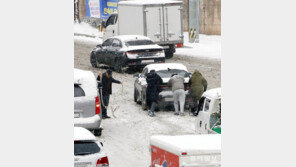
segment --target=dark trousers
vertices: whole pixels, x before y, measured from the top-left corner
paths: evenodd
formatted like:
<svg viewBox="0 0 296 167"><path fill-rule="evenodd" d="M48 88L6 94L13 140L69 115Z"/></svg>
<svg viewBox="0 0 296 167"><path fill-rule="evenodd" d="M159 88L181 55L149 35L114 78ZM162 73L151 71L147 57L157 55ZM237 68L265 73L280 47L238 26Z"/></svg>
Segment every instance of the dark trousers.
<svg viewBox="0 0 296 167"><path fill-rule="evenodd" d="M109 104L109 102L110 94L103 94L105 93L102 94L103 98L103 104L101 104L102 108L102 116L107 116L107 107Z"/></svg>

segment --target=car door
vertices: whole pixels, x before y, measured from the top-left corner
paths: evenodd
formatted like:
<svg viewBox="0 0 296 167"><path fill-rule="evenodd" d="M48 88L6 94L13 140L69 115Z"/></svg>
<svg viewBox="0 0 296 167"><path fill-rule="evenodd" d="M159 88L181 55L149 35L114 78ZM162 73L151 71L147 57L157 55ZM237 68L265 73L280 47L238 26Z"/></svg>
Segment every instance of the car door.
<svg viewBox="0 0 296 167"><path fill-rule="evenodd" d="M109 53L110 55L109 51L113 41L113 38L111 38L107 39L107 40L103 42L102 46L102 50L101 48L98 58L99 60L100 58L99 62L101 62L103 64L107 64L107 66L109 61L110 63L109 57Z"/></svg>
<svg viewBox="0 0 296 167"><path fill-rule="evenodd" d="M116 60L120 55L120 49L122 48L122 44L120 40L116 38L114 38L112 44L108 49L109 56L109 60L108 58L109 62L108 63L112 66L114 66L117 60Z"/></svg>

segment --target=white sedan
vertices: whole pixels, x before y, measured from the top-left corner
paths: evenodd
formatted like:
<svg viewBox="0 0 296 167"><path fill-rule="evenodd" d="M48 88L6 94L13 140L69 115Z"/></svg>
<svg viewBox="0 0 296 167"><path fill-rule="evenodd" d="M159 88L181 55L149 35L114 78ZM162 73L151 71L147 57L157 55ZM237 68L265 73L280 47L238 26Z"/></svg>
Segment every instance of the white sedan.
<svg viewBox="0 0 296 167"><path fill-rule="evenodd" d="M77 167L109 167L109 163L108 158L106 154L103 149L102 143L100 143L92 133L86 129L81 127L74 127L74 166Z"/></svg>

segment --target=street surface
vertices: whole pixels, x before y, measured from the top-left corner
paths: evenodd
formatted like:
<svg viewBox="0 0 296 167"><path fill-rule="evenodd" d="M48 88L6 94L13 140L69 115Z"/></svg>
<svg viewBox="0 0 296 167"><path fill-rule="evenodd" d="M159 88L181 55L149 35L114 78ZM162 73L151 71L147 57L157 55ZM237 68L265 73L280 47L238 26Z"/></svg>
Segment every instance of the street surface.
<svg viewBox="0 0 296 167"><path fill-rule="evenodd" d="M120 167L127 166L131 167L150 166L149 139L151 135L160 134L172 135L193 134L195 130L195 117L190 116L186 109L186 115L183 117L173 115L173 111L162 111L156 112L156 117L149 117L147 111L143 111L140 105L138 105L133 101L134 81L133 74L126 74L128 73L119 74L113 71L113 76L114 78L123 82L123 87L119 84L113 84L113 93L110 98L110 103L108 109L108 115L113 118L104 120L103 121L102 126L104 130L99 140L103 142L105 151L108 155L110 166L115 167ZM208 82L208 89L219 87L221 86L221 60L200 58L178 55L175 54L173 58L165 61L168 62L181 63L188 67L189 72L193 72L196 68L201 72ZM83 40L74 39L74 67L79 69L92 71L97 76L98 74L107 71L103 68L93 68L90 63L89 59L91 50L96 46L96 43L92 41L88 42ZM113 116L111 110L118 107Z"/></svg>

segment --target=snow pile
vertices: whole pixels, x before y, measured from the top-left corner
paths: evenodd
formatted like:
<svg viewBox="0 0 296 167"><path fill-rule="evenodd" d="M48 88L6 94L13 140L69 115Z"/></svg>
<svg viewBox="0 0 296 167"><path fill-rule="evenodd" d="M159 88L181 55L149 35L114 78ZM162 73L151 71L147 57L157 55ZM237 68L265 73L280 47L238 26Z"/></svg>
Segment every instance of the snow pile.
<svg viewBox="0 0 296 167"><path fill-rule="evenodd" d="M175 54L184 56L200 57L212 59L221 59L221 36L213 35L208 35L200 34L199 37L199 43L189 43L188 32L184 32L184 47L175 49L177 50Z"/></svg>
<svg viewBox="0 0 296 167"><path fill-rule="evenodd" d="M93 27L86 23L74 23L74 38L75 40L79 40L85 42L89 42L98 44L102 43L102 39L103 33L101 32L99 32L99 30Z"/></svg>
<svg viewBox="0 0 296 167"><path fill-rule="evenodd" d="M86 23L74 23L74 33L81 34L83 34L91 36L96 36L96 37L100 36L100 31L99 33L98 29L95 28Z"/></svg>

